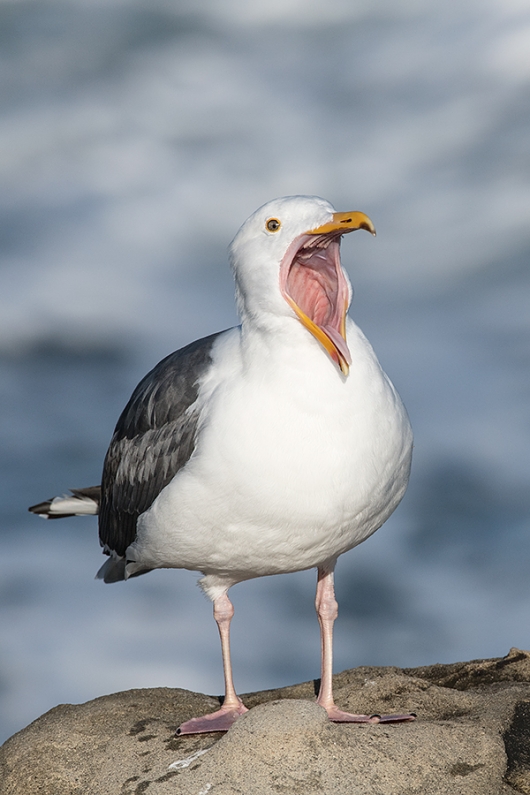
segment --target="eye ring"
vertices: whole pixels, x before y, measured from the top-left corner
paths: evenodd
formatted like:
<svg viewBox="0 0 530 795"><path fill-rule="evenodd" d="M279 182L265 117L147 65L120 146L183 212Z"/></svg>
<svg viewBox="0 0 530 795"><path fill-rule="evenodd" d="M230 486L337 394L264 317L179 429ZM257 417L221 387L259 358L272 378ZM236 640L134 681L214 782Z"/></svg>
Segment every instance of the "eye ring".
<svg viewBox="0 0 530 795"><path fill-rule="evenodd" d="M268 219L265 224L266 228L269 232L274 232L272 233L279 231L280 227L281 227L281 223L279 219L273 217Z"/></svg>

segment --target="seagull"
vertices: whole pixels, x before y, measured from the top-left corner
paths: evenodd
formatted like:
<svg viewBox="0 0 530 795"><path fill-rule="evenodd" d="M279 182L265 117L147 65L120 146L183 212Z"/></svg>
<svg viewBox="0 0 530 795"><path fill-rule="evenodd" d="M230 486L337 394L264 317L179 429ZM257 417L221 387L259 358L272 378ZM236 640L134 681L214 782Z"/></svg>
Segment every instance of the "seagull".
<svg viewBox="0 0 530 795"><path fill-rule="evenodd" d="M32 506L29 510L49 518L98 513L100 542L108 558L96 576L109 584L161 568L182 568L203 573L199 583L211 602L220 635L226 693L220 710L182 723L178 735L227 730L247 710L233 686L229 632L234 609L228 595L229 587L248 579L317 568L316 609L321 631L321 682L317 702L334 722L357 723L413 720L414 715L357 715L342 711L334 702L332 687L332 638L338 607L334 592L334 570L338 557L368 538L387 520L402 498L408 484L413 437L406 410L363 333L347 314L353 293L340 259L341 237L360 228L376 235L372 221L363 212L337 212L329 202L316 196L291 196L274 200L257 209L240 228L229 248L241 325L196 341L166 357L138 384L118 421L104 463L101 484Z"/></svg>

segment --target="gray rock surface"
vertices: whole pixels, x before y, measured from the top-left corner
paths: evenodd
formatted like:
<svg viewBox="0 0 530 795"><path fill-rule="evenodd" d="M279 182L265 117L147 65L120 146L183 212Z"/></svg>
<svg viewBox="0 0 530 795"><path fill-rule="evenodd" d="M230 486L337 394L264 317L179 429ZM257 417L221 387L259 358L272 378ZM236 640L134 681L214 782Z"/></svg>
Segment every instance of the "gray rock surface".
<svg viewBox="0 0 530 795"><path fill-rule="evenodd" d="M418 720L408 724L337 725L329 722L324 711L314 703L315 682L245 696L245 703L253 708L226 733L175 738L175 728L185 719L216 708L220 700L182 690L162 689L135 690L102 697L81 705L59 705L8 740L0 750L0 795L181 795L266 795L312 795L318 793L338 795L501 795L530 792L530 653L514 649L504 658L409 669L387 668L356 668L335 676L335 693L338 706L357 712L417 712Z"/></svg>

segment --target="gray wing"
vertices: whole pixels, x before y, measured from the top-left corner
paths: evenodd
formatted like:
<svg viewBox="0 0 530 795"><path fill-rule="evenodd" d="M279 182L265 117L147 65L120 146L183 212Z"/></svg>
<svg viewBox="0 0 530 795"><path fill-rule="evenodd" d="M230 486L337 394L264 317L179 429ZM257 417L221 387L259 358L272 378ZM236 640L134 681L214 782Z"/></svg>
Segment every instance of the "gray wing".
<svg viewBox="0 0 530 795"><path fill-rule="evenodd" d="M161 491L187 462L194 449L199 412L196 403L199 388L197 382L211 363L211 349L220 332L199 340L167 356L139 383L118 421L105 459L102 480L99 519L100 542L106 552L123 556L128 546L135 540L138 517L150 507Z"/></svg>

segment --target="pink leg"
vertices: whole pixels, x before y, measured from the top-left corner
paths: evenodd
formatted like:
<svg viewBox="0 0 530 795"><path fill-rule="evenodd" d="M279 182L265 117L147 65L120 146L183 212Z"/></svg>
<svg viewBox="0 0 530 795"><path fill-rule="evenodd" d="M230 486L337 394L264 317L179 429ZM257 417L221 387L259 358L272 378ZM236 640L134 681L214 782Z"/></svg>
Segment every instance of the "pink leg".
<svg viewBox="0 0 530 795"><path fill-rule="evenodd" d="M336 722L368 723L391 722L400 722L414 720L415 716L411 714L395 715L358 715L345 712L337 708L334 702L332 690L332 684L333 626L338 614L338 604L335 598L333 578L333 571L328 571L319 567L315 605L321 630L321 683L317 703L325 708L331 721Z"/></svg>
<svg viewBox="0 0 530 795"><path fill-rule="evenodd" d="M181 725L177 731L177 735L203 733L228 730L238 717L248 711L237 695L233 683L231 662L229 633L231 620L234 614L234 608L226 593L215 599L213 609L216 622L220 633L225 683L225 697L222 707L216 712L197 718L192 718Z"/></svg>

